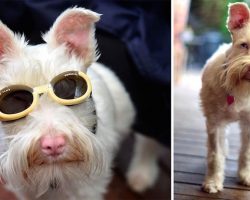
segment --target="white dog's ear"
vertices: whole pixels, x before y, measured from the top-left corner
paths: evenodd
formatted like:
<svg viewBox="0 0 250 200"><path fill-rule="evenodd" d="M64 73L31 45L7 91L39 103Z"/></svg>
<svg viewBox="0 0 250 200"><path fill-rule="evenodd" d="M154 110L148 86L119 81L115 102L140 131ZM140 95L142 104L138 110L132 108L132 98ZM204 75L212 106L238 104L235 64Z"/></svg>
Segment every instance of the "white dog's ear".
<svg viewBox="0 0 250 200"><path fill-rule="evenodd" d="M44 36L44 40L50 45L52 45L52 47L56 47L63 44L66 46L70 54L72 53L81 58L82 58L85 65L85 67L89 66L92 62L96 60L96 42L94 33L95 31L95 22L99 21L101 15L91 11L83 8L71 8L63 12L56 20L49 32Z"/></svg>
<svg viewBox="0 0 250 200"><path fill-rule="evenodd" d="M233 30L242 28L248 22L249 22L250 15L248 5L245 3L231 3L233 4L229 4L228 18L227 22L227 26L230 31L234 31Z"/></svg>
<svg viewBox="0 0 250 200"><path fill-rule="evenodd" d="M11 54L15 51L16 47L15 42L15 37L13 32L5 25L0 21L0 60L5 55Z"/></svg>

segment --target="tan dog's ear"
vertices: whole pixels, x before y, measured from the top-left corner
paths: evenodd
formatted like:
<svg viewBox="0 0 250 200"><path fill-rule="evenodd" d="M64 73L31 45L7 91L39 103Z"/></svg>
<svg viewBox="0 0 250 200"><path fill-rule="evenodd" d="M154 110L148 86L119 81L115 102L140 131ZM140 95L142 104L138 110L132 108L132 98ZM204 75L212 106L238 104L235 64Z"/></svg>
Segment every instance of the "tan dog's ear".
<svg viewBox="0 0 250 200"><path fill-rule="evenodd" d="M232 3L234 4L229 4L228 18L227 22L227 26L229 30L229 31L233 31L233 30L242 28L249 20L249 16L250 17L248 5L245 3Z"/></svg>
<svg viewBox="0 0 250 200"><path fill-rule="evenodd" d="M14 33L5 25L0 21L0 60L4 55L9 54L13 52L15 48L15 40Z"/></svg>
<svg viewBox="0 0 250 200"><path fill-rule="evenodd" d="M85 65L85 67L89 66L92 62L96 60L96 42L94 34L95 28L94 23L100 20L100 15L96 13L86 9L82 8L73 8L65 11L57 18L54 24L48 33L44 36L44 40L50 45L56 47L60 45L65 44L70 53L74 54L82 59Z"/></svg>

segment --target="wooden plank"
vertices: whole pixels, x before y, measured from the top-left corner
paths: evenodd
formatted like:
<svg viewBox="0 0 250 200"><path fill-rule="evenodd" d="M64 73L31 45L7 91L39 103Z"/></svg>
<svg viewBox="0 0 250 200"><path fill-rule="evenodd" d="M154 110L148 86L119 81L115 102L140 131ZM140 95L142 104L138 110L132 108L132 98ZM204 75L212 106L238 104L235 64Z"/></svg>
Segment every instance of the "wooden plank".
<svg viewBox="0 0 250 200"><path fill-rule="evenodd" d="M174 146L174 152L179 154L190 155L200 156L205 157L206 155L206 150L205 146L194 146L190 144L180 144L176 143Z"/></svg>
<svg viewBox="0 0 250 200"><path fill-rule="evenodd" d="M205 174L206 168L206 159L204 158L199 157L187 156L183 155L175 154L174 159L174 170L177 171L182 172L186 172L200 174ZM238 163L235 161L230 160L226 160L226 166L225 164L226 169L225 172L227 177L237 177Z"/></svg>
<svg viewBox="0 0 250 200"><path fill-rule="evenodd" d="M200 145L198 146L205 147L206 147L206 139L200 138L195 138L195 139L193 138L189 135L176 135L174 139L175 145L180 143L181 144L186 143L188 145L196 143Z"/></svg>
<svg viewBox="0 0 250 200"><path fill-rule="evenodd" d="M204 180L204 175L196 174L187 173L179 172L175 172L174 174L174 178L175 182L180 183L184 183L196 185L201 186ZM239 184L237 178L227 177L226 178L224 182L224 187L230 189L238 189L250 191L250 187L244 186Z"/></svg>
<svg viewBox="0 0 250 200"><path fill-rule="evenodd" d="M206 137L206 133L205 124L201 127L199 127L193 126L193 127L182 125L184 124L180 124L176 122L174 127L175 129L173 130L175 130L174 134L184 134L189 133L199 135L199 136L204 138Z"/></svg>
<svg viewBox="0 0 250 200"><path fill-rule="evenodd" d="M219 198L214 198L210 197L212 198L208 197L199 197L191 195L183 195L175 194L174 196L174 200L209 200L217 199Z"/></svg>
<svg viewBox="0 0 250 200"><path fill-rule="evenodd" d="M199 116L201 116L201 113L196 111L195 108L193 108L189 111L193 112L191 116L190 113L186 116L186 121L184 122L183 118L185 111L182 110L178 108L176 108L174 113L176 117L174 123L174 128L179 131L179 130L182 131L188 129L191 134L195 129L195 132L199 131L204 132L206 129L205 117L200 118ZM239 123L237 122L232 122L234 123L230 123L227 127L227 130L231 136L231 134L236 134L238 135L240 131ZM198 122L197 124L193 123L189 123L192 121L190 120L195 120L193 121Z"/></svg>
<svg viewBox="0 0 250 200"><path fill-rule="evenodd" d="M175 139L174 137L175 144L180 142L193 143L193 144L196 143L203 146L206 146L206 137L202 137L197 134L189 135L191 134L175 134ZM228 137L229 143L229 147L232 148L240 148L241 144L240 138L238 137L232 136L234 137Z"/></svg>
<svg viewBox="0 0 250 200"><path fill-rule="evenodd" d="M174 192L175 194L193 196L197 197L210 198L222 199L235 200L249 200L250 198L250 191L237 189L228 189L226 188L221 192L214 194L209 194L205 192L202 191L200 186L198 185L194 185L182 183L175 183L175 187Z"/></svg>
<svg viewBox="0 0 250 200"><path fill-rule="evenodd" d="M191 163L176 163L175 162L174 167L175 172L184 172L188 173L199 174L204 175L206 171L205 163L202 165L195 165L195 166ZM227 167L225 170L225 175L226 177L230 177L234 178L237 177L237 171L238 170Z"/></svg>
<svg viewBox="0 0 250 200"><path fill-rule="evenodd" d="M206 162L206 156L192 155L186 155L182 153L176 153L175 151L174 158L175 162L178 158L180 163L181 161L185 162L189 162L190 161L195 162L195 160L200 163L200 162L201 161ZM226 162L231 163L237 163L238 161L238 159L234 159L226 158ZM197 160L201 160L199 161Z"/></svg>
<svg viewBox="0 0 250 200"><path fill-rule="evenodd" d="M206 157L206 146L202 146L189 144L188 143L184 144L181 144L175 143L174 148L174 152L178 154L188 155L192 155L197 156ZM230 149L230 152L228 156L226 156L230 159L237 160L239 154L239 150L237 149Z"/></svg>
<svg viewBox="0 0 250 200"><path fill-rule="evenodd" d="M206 158L202 156L198 156L188 155L179 154L175 153L174 156L174 162L179 162L192 163L197 164L204 163L206 162ZM230 162L234 162L236 161L232 161Z"/></svg>
<svg viewBox="0 0 250 200"><path fill-rule="evenodd" d="M175 136L174 141L175 144L182 143L192 143L193 145L197 144L198 145L207 147L206 146L206 138L196 137L195 139L189 135L188 136L181 134L179 134ZM229 140L229 149L230 149L234 148L239 149L241 144L240 139L237 140L236 138L232 138L233 141Z"/></svg>

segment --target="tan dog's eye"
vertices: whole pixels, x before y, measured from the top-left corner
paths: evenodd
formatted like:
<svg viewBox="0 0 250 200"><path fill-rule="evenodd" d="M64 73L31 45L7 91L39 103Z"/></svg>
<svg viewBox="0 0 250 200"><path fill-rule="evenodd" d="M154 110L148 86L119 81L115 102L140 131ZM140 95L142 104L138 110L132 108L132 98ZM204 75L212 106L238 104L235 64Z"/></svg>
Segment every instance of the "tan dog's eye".
<svg viewBox="0 0 250 200"><path fill-rule="evenodd" d="M243 43L239 45L241 46L241 47L246 49L250 48L249 47L247 43Z"/></svg>

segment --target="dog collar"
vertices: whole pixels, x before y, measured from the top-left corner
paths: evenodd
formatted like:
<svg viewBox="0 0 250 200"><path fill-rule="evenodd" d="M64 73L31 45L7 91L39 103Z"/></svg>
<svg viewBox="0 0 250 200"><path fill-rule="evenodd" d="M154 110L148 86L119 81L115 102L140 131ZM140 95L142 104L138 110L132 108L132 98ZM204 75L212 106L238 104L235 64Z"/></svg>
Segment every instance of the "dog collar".
<svg viewBox="0 0 250 200"><path fill-rule="evenodd" d="M53 191L54 190L59 188L59 183L57 179L55 177L52 181L51 179L50 186L50 187Z"/></svg>
<svg viewBox="0 0 250 200"><path fill-rule="evenodd" d="M91 129L92 133L96 134L97 124L97 118ZM90 98L93 102L94 104L95 110L94 108L93 114L96 116L97 115L96 110L95 102L92 96L92 94L91 92Z"/></svg>
<svg viewBox="0 0 250 200"><path fill-rule="evenodd" d="M227 102L228 106L229 106L234 103L235 99L234 96L231 95L227 95Z"/></svg>

